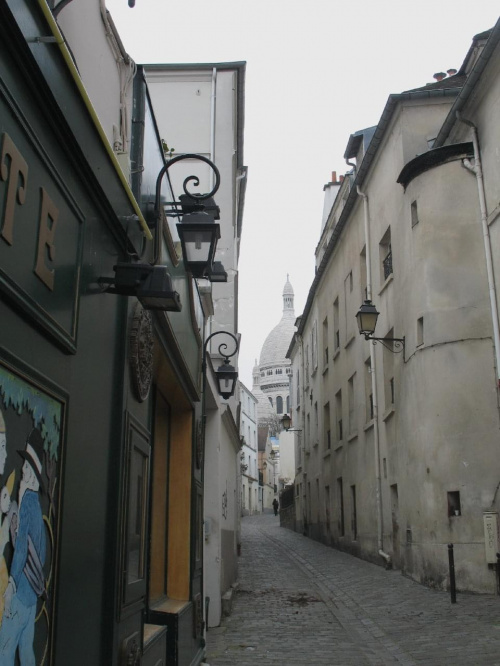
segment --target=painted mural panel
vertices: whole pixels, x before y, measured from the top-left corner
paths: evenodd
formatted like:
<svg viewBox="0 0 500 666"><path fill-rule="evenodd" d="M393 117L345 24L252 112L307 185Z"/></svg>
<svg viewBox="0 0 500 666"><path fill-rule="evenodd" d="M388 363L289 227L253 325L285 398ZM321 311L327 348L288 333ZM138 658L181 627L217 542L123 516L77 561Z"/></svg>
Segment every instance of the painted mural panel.
<svg viewBox="0 0 500 666"><path fill-rule="evenodd" d="M51 663L55 586L56 551L59 516L62 430L65 403L20 372L0 361L0 618L0 665L5 666L40 666Z"/></svg>

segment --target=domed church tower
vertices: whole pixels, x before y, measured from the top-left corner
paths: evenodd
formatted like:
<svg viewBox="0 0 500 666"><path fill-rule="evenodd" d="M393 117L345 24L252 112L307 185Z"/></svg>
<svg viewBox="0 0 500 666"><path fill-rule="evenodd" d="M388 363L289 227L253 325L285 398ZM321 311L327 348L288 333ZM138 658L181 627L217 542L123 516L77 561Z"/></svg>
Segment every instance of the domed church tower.
<svg viewBox="0 0 500 666"><path fill-rule="evenodd" d="M259 401L258 408L258 415L259 421L266 420L274 413L279 417L290 410L289 379L291 361L285 357L295 331L294 292L288 276L283 291L283 312L281 320L269 333L262 348L258 367L254 367L252 391Z"/></svg>

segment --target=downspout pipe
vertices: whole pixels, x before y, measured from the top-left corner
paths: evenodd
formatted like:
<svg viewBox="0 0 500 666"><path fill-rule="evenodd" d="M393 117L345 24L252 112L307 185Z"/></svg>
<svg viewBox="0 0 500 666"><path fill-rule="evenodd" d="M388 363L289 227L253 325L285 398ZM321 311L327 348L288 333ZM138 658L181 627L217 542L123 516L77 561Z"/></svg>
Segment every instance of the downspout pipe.
<svg viewBox="0 0 500 666"><path fill-rule="evenodd" d="M305 423L305 392L304 359L304 349L302 336L298 334L299 347L300 351L300 366L301 380L299 384L301 388L301 426L302 431L299 435L299 442L301 449L302 466L304 467L305 455L305 440L306 436ZM302 517L301 515L303 533L306 533L304 521L304 516L307 522L308 513L306 504L311 501L307 494L306 485L303 474L302 476L303 480L302 503ZM304 494L306 496L306 500L304 503Z"/></svg>
<svg viewBox="0 0 500 666"><path fill-rule="evenodd" d="M354 177L356 177L357 171L357 165L351 162L349 162L346 158L346 164L352 168L354 173Z"/></svg>
<svg viewBox="0 0 500 666"><path fill-rule="evenodd" d="M392 568L392 563L391 556L383 550L383 518L382 495L381 469L380 462L380 447L379 428L378 405L375 350L374 343L370 342L370 361L374 427L374 446L376 489L377 533L377 543L379 555L385 560L387 568ZM365 244L366 247L367 299L371 301L372 295L371 262L370 228L369 221L369 207L368 196L357 185L357 194L363 198L364 220Z"/></svg>
<svg viewBox="0 0 500 666"><path fill-rule="evenodd" d="M458 110L456 116L457 120L468 126L471 130L475 158L473 165L468 159L464 159L462 163L464 167L476 176L479 200L480 212L483 235L485 255L491 314L493 329L493 336L495 352L497 388L500 389L500 337L496 290L493 269L491 242L488 223L488 215L486 201L480 149L479 144L477 127L471 121L464 118Z"/></svg>
<svg viewBox="0 0 500 666"><path fill-rule="evenodd" d="M216 95L217 75L217 71L216 67L213 67L212 72L211 99L211 117L210 140L210 157L211 161L215 163L215 145L216 123ZM214 174L212 170L210 171L211 177L210 186L213 190L214 180Z"/></svg>

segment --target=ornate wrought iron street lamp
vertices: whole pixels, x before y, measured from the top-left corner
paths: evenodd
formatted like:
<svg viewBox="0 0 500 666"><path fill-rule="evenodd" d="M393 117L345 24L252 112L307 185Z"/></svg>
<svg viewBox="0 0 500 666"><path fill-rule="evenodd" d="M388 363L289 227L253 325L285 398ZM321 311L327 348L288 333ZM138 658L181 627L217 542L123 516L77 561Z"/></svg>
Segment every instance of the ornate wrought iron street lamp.
<svg viewBox="0 0 500 666"><path fill-rule="evenodd" d="M302 432L302 430L297 428L292 428L291 426L291 422L292 424L291 418L288 414L284 414L284 415L281 420L281 423L283 427L286 432L290 431L295 432Z"/></svg>
<svg viewBox="0 0 500 666"><path fill-rule="evenodd" d="M375 307L370 300L365 300L356 315L360 334L364 336L366 340L371 340L375 342L379 342L386 348L393 353L398 353L403 352L404 359L405 341L405 337L401 338L391 338L387 337L383 338L373 336L379 314ZM387 344L392 342L392 345Z"/></svg>
<svg viewBox="0 0 500 666"><path fill-rule="evenodd" d="M224 357L224 362L216 369L215 374L218 392L225 400L233 395L235 390L238 376L237 370L229 363L229 359L237 353L239 349L239 344L237 338L232 333L225 331L217 331L209 336L206 340L204 344L202 367L202 373L205 393L207 362L207 346L209 342L214 336L221 335L229 336L235 342L235 348L232 353L226 354L223 350L227 349L227 342L222 342L219 346L218 350L220 355Z"/></svg>
<svg viewBox="0 0 500 666"><path fill-rule="evenodd" d="M220 185L220 175L219 171L213 162L204 156L196 154L183 154L170 159L159 172L156 183L156 191L154 209L154 215L157 227L155 257L155 264L159 257L161 235L158 230L161 223L161 184L163 177L171 166L181 161L195 159L208 164L215 174L215 182L211 191L206 193L196 193L188 190L188 185L192 183L195 187L199 186L199 178L193 175L186 177L183 183L184 195L179 196L179 202L173 201L165 204L168 208L167 215L180 218L177 228L181 244L183 259L186 269L196 278L206 277L209 279L213 268L217 242L220 237L220 225L214 221L220 217L218 208L215 204L213 197Z"/></svg>

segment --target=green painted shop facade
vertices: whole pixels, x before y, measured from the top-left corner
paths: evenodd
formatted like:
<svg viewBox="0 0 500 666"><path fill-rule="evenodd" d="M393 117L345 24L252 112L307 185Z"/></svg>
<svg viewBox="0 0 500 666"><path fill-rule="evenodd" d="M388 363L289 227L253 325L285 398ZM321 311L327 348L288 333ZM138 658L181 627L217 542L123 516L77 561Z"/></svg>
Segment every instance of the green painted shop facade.
<svg viewBox="0 0 500 666"><path fill-rule="evenodd" d="M165 223L161 232L162 254L182 303L182 312L148 312L135 298L106 293L99 280L113 275L115 264L136 258L149 263L154 249L107 151L37 1L3 0L0 4L0 591L0 664L21 664L33 654L36 663L59 666L198 664L203 653L202 515L203 453L200 406L201 361L205 316L196 283L184 269L173 233ZM145 220L156 176L165 163L143 76L135 80L132 156L144 166L133 178L132 189ZM23 626L15 626L21 610L26 619Z"/></svg>

